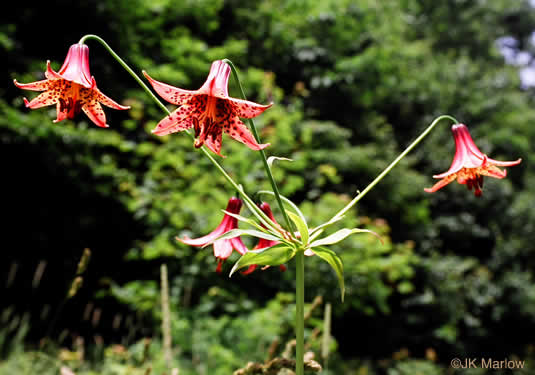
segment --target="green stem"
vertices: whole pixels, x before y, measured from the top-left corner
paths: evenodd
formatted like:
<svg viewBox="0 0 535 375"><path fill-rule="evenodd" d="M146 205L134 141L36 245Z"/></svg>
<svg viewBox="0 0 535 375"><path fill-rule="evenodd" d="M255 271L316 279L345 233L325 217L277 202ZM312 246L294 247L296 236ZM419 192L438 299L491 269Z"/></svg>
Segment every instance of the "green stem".
<svg viewBox="0 0 535 375"><path fill-rule="evenodd" d="M141 79L120 57L103 39L96 35L92 34L89 34L84 36L80 39L79 44L84 44L86 40L91 39L96 40L102 44L105 48L127 72L131 75L146 92L160 107L163 110L168 114L170 114L170 112L165 106L154 94L150 89Z"/></svg>
<svg viewBox="0 0 535 375"><path fill-rule="evenodd" d="M404 158L407 154L427 136L440 121L444 119L449 119L455 123L459 123L454 117L447 115L443 115L438 117L422 132L420 136L411 143L393 162L366 187L363 191L359 192L357 196L333 217L330 221L338 219L342 216L349 210L359 201L378 183Z"/></svg>
<svg viewBox="0 0 535 375"><path fill-rule="evenodd" d="M292 231L293 226L287 214L282 201L279 190L266 157L265 151L263 150L259 150L265 171L267 176L270 181L276 200L281 211L288 229ZM241 97L243 100L247 100L237 72L237 70L233 63L228 59L222 60L231 67L232 74L238 85L240 92ZM251 119L247 119L252 133L256 140L259 144L261 143L259 135L253 120Z"/></svg>
<svg viewBox="0 0 535 375"><path fill-rule="evenodd" d="M101 43L106 49L116 60L136 81L146 92L157 105L168 115L171 113L167 108L153 93L150 89L132 69L118 55L103 39L96 35L90 34L83 36L78 43L83 44L87 40L93 39ZM204 154L221 173L224 177L241 195L253 208L257 208L257 213L269 222L270 219L265 215L263 211L259 209L251 198L246 194L241 186L236 183L224 169L214 158L206 148L202 146L201 150ZM195 136L188 131L185 131L192 140L195 140Z"/></svg>
<svg viewBox="0 0 535 375"><path fill-rule="evenodd" d="M295 257L296 261L296 375L304 375L304 251L298 251Z"/></svg>

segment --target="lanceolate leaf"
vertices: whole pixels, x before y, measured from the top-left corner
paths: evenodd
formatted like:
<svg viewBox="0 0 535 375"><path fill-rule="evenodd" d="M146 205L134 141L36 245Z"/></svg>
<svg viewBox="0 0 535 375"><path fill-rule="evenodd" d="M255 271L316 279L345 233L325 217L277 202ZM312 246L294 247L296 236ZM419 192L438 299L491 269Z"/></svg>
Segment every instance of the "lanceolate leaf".
<svg viewBox="0 0 535 375"><path fill-rule="evenodd" d="M203 246L204 247L208 246L214 242L220 240L233 238L244 235L252 236L268 240L275 241L284 241L284 239L274 236L265 232L260 231L256 230L238 229L232 229L211 241Z"/></svg>
<svg viewBox="0 0 535 375"><path fill-rule="evenodd" d="M344 215L341 216L337 218L334 218L325 223L322 224L310 230L310 236L309 241L313 241L322 234L325 228L339 221L345 217Z"/></svg>
<svg viewBox="0 0 535 375"><path fill-rule="evenodd" d="M296 251L294 248L282 243L271 247L257 251L250 251L246 253L236 262L231 271L229 277L235 272L240 269L252 265L265 265L276 266L287 262L295 255Z"/></svg>
<svg viewBox="0 0 535 375"><path fill-rule="evenodd" d="M305 245L308 244L309 237L309 233L307 223L301 219L301 217L294 213L290 211L287 212L287 213L296 226L301 236L302 243Z"/></svg>
<svg viewBox="0 0 535 375"><path fill-rule="evenodd" d="M343 271L343 265L341 260L336 253L329 249L324 247L316 247L311 250L319 257L328 263L334 270L338 278L341 294L341 298L342 302L344 301L345 291L345 285Z"/></svg>
<svg viewBox="0 0 535 375"><path fill-rule="evenodd" d="M314 247L327 245L331 245L339 242L351 235L357 233L370 233L381 239L378 234L370 230L356 228L352 229L344 228L330 235L319 240L315 241L310 244L310 247Z"/></svg>
<svg viewBox="0 0 535 375"><path fill-rule="evenodd" d="M315 239L318 236L323 232L323 229L339 221L345 217L343 214L342 216L332 219L327 222L322 224L317 227L314 228L310 231L311 235L311 240Z"/></svg>

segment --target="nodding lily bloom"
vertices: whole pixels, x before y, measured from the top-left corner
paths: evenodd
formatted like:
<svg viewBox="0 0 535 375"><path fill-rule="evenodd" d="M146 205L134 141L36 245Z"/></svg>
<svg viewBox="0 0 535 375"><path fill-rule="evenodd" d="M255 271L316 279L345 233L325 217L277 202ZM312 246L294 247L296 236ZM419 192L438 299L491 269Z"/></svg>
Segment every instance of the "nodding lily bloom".
<svg viewBox="0 0 535 375"><path fill-rule="evenodd" d="M266 248L274 246L280 243L277 241L260 238L258 244L252 250L257 250ZM279 225L275 219L272 211L269 204L264 202L258 207L276 224L277 228ZM246 275L252 273L259 265L250 265L246 270L240 273ZM280 265L280 270L285 271L287 266L284 265ZM263 266L262 271L270 267L268 266Z"/></svg>
<svg viewBox="0 0 535 375"><path fill-rule="evenodd" d="M236 237L229 239L221 239L214 241L217 238L230 230L238 228L238 223L236 218L225 214L221 222L217 228L209 234L199 238L193 239L186 237L182 239L177 237L176 239L181 242L196 247L203 247L213 242L214 256L219 260L216 270L219 274L222 269L222 262L232 255L233 248L242 255L249 251L243 243L240 237ZM242 200L236 197L229 198L229 201L225 211L235 214L239 214L242 206Z"/></svg>
<svg viewBox="0 0 535 375"><path fill-rule="evenodd" d="M474 194L478 197L482 195L483 180L483 176L487 176L501 179L506 177L506 170L501 170L498 166L504 167L517 165L521 162L521 158L515 161L498 161L489 158L479 150L473 141L467 127L463 124L454 124L452 128L456 149L453 161L448 171L441 174L435 175L433 177L441 180L432 187L424 189L427 192L432 193L442 188L456 179L459 184L466 184L469 190L474 189Z"/></svg>
<svg viewBox="0 0 535 375"><path fill-rule="evenodd" d="M258 144L254 137L247 127L239 118L252 118L258 116L273 104L262 105L249 101L228 97L228 82L231 69L229 65L221 60L213 61L207 80L200 89L193 91L180 89L152 79L147 73L143 72L157 93L167 101L180 107L168 116L160 121L152 133L161 136L193 128L195 132L196 140L194 145L197 149L204 144L212 151L220 156L222 136L223 132L254 150L264 149L270 144Z"/></svg>
<svg viewBox="0 0 535 375"><path fill-rule="evenodd" d="M55 104L57 108L57 118L54 123L67 119L72 119L82 111L99 127L108 127L105 115L100 103L111 108L122 110L127 110L131 107L120 105L103 94L96 86L96 82L89 69L89 47L84 44L74 44L70 48L62 67L57 73L52 69L48 60L45 75L47 79L26 84L21 84L14 80L14 84L21 89L36 91L45 91L29 102L25 97L24 102L27 108L35 109Z"/></svg>

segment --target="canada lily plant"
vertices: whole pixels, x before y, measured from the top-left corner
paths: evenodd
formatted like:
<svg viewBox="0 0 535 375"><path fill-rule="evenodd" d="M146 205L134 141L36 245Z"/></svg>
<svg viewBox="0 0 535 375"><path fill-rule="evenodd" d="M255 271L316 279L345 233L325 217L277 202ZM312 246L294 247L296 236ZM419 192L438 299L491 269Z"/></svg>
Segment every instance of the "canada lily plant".
<svg viewBox="0 0 535 375"><path fill-rule="evenodd" d="M446 120L453 122L456 152L452 165L446 173L433 177L443 179L426 191L434 192L456 179L470 188L474 188L476 197L481 195L482 175L504 178L506 173L495 166L512 166L520 163L520 159L513 162L499 162L489 158L477 149L468 132L467 128L449 115L439 116L386 168L363 190L329 220L311 229L304 215L295 203L280 194L271 170L273 160L284 159L273 156L267 158L265 148L269 145L262 143L252 119L268 109L273 104L263 105L246 100L237 71L232 62L226 59L213 62L207 79L200 89L194 91L181 89L154 79L143 70L144 75L157 93L168 102L180 106L171 113L143 81L112 49L103 39L95 35L86 35L70 49L64 64L58 73L54 72L47 63L46 80L25 84L14 83L19 88L44 92L31 101L25 100L26 106L33 109L48 105L57 104L57 122L67 118L72 119L82 110L97 126L107 127L105 116L99 103L118 109L128 109L103 95L96 87L95 79L89 75L89 66L87 40L95 40L104 46L107 50L136 81L166 114L153 131L157 135L165 135L177 132L185 132L194 142L194 147L200 149L238 194L230 200L221 223L212 233L197 239L181 238L181 242L195 246L213 246L220 271L222 261L228 258L234 248L242 255L230 270L230 275L247 267L246 274L258 266L280 266L295 258L296 274L296 375L304 375L304 256L317 256L331 266L337 276L343 302L345 290L342 258L328 247L356 234L363 233L376 234L368 230L359 228L344 228L328 235L329 227L340 220L415 147L420 143L439 122ZM276 222L270 210L257 206L240 184L229 175L213 155L221 156L222 138L223 132L259 153L272 190L256 192L261 195L274 197L284 221L282 225ZM241 99L231 98L228 93L228 82L231 72L238 85ZM248 250L241 240L241 236L254 236L264 245ZM242 201L254 217L250 218L239 214ZM247 229L238 228L237 222L247 225ZM246 118L248 126L240 118Z"/></svg>

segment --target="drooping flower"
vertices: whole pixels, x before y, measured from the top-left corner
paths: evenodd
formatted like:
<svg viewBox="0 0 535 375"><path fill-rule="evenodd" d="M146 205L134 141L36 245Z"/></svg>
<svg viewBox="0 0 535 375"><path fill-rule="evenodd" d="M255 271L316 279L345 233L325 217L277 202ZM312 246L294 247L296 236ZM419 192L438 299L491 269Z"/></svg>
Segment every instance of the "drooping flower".
<svg viewBox="0 0 535 375"><path fill-rule="evenodd" d="M274 240L270 240L259 238L259 242L257 244L252 250L257 250L271 247L276 245L280 242ZM275 219L272 211L269 204L266 202L262 202L259 207L262 211L275 223L277 227L281 227L280 226ZM250 265L246 270L240 273L246 275L252 273L259 265ZM287 266L284 265L280 265L280 270L285 271ZM263 266L262 270L269 268L269 266ZM262 224L263 228L265 226Z"/></svg>
<svg viewBox="0 0 535 375"><path fill-rule="evenodd" d="M45 91L29 102L25 97L24 102L27 108L35 109L55 104L57 108L57 118L54 123L67 119L72 119L82 111L99 127L108 127L105 115L100 103L111 108L122 110L130 109L130 106L122 106L103 94L97 87L94 77L90 75L89 62L89 47L84 44L75 44L70 47L65 60L60 70L56 72L50 67L50 61L47 61L46 79L26 84L22 84L14 80L14 84L21 89L36 91Z"/></svg>
<svg viewBox="0 0 535 375"><path fill-rule="evenodd" d="M467 127L463 124L454 124L452 128L456 149L453 161L448 171L441 174L435 175L433 177L441 180L432 187L424 189L427 192L432 193L442 188L456 179L459 184L466 184L469 190L474 189L474 194L478 197L482 195L483 180L483 176L487 176L501 179L506 177L506 170L501 170L498 166L504 167L517 165L521 162L520 158L515 161L499 161L489 158L479 150L473 141Z"/></svg>
<svg viewBox="0 0 535 375"><path fill-rule="evenodd" d="M194 128L196 140L194 146L198 148L205 144L212 151L220 156L222 136L223 132L254 150L261 150L270 144L258 144L254 137L247 127L239 118L253 118L261 114L273 104L262 105L249 101L228 97L228 83L231 67L221 59L213 62L207 79L200 89L195 91L185 90L154 80L147 73L143 72L157 93L167 101L180 107L168 116L161 120L152 132L161 136Z"/></svg>
<svg viewBox="0 0 535 375"><path fill-rule="evenodd" d="M242 255L249 251L243 243L240 237L236 237L229 239L224 239L214 240L230 230L238 228L238 224L237 219L229 215L225 214L221 222L216 229L207 235L194 239L188 237L182 238L175 238L179 241L186 244L197 247L203 247L213 242L214 256L218 259L217 272L221 272L222 266L222 262L228 258L232 253L233 249ZM242 206L242 200L236 197L231 197L225 211L235 214L239 214Z"/></svg>

